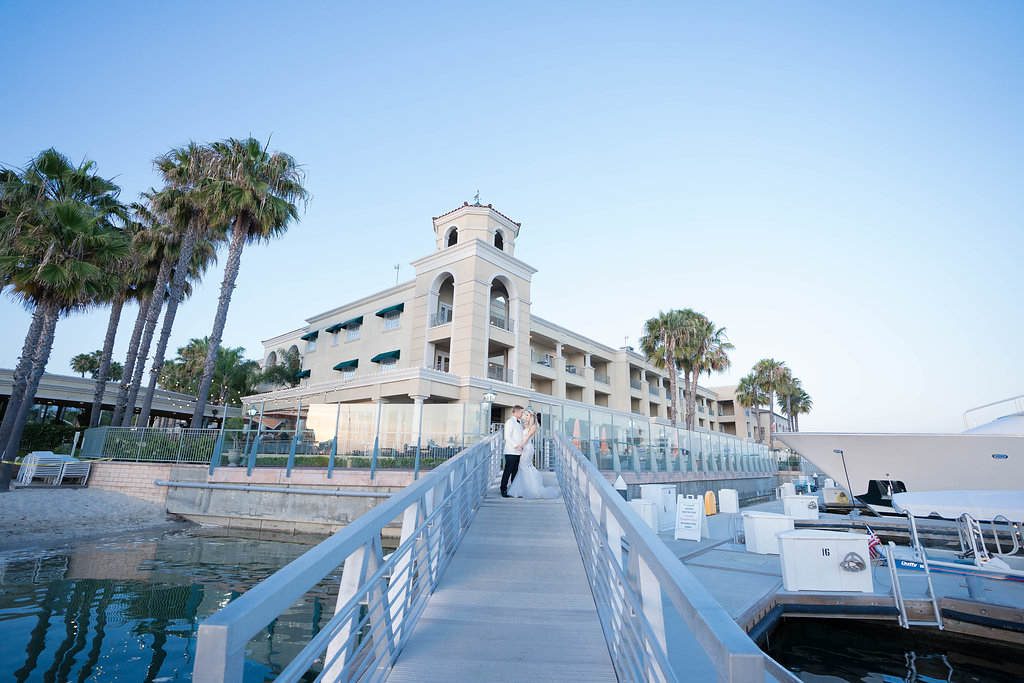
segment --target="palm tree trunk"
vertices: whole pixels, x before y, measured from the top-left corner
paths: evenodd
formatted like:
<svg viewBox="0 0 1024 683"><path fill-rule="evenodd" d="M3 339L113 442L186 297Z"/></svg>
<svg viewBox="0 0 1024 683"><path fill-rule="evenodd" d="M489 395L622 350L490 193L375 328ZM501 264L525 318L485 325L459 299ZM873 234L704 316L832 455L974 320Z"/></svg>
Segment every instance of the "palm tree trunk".
<svg viewBox="0 0 1024 683"><path fill-rule="evenodd" d="M671 411L670 420L673 427L677 426L677 418L678 414L677 407L677 373L675 357L675 349L674 344L670 344L668 335L666 332L663 337L663 342L668 356L666 365L668 369L669 375L670 385L669 389L671 393L670 408Z"/></svg>
<svg viewBox="0 0 1024 683"><path fill-rule="evenodd" d="M25 392L32 366L32 359L34 351L37 347L40 334L43 327L45 312L42 307L37 307L33 314L32 320L28 329L20 358L12 377L12 389L0 428L0 444L6 443L13 429ZM0 466L0 491L8 491L13 467L0 447L0 461L5 461Z"/></svg>
<svg viewBox="0 0 1024 683"><path fill-rule="evenodd" d="M221 384L221 388L220 393L218 399L219 404L226 406L227 397L228 393L228 376L225 372L224 378Z"/></svg>
<svg viewBox="0 0 1024 683"><path fill-rule="evenodd" d="M112 426L118 426L123 418L130 384L138 354L138 350L147 314L152 298L148 297L139 302L139 310L131 338L123 370L111 423Z"/></svg>
<svg viewBox="0 0 1024 683"><path fill-rule="evenodd" d="M692 422L692 416L690 410L689 400L690 386L690 376L689 371L684 369L683 375L684 377L684 397L685 419L685 426L687 430L692 430L691 424Z"/></svg>
<svg viewBox="0 0 1024 683"><path fill-rule="evenodd" d="M16 455L23 431L34 403L36 392L50 355L54 338L54 332L59 316L59 310L56 305L50 304L46 308L37 346L32 361L31 371L22 401L8 439L5 450L6 455L12 458Z"/></svg>
<svg viewBox="0 0 1024 683"><path fill-rule="evenodd" d="M191 424L192 429L201 427L216 363L217 355L221 342L231 298L239 270L241 257L249 227L241 217L237 217L228 254L216 315L208 344L208 349Z"/></svg>
<svg viewBox="0 0 1024 683"><path fill-rule="evenodd" d="M688 411L688 416L689 424L688 429L695 430L696 414L696 393L699 375L699 373L691 369L691 380L689 384Z"/></svg>
<svg viewBox="0 0 1024 683"><path fill-rule="evenodd" d="M164 361L178 306L182 298L191 263L194 250L199 237L199 225L194 223L185 234L180 247L180 253L175 270L162 327L150 372L150 378L138 421L139 426L146 426L149 419L156 386Z"/></svg>
<svg viewBox="0 0 1024 683"><path fill-rule="evenodd" d="M162 262L159 276L150 305L134 370L126 404L126 409L122 422L122 426L130 426L134 412L137 397L141 384L151 343L163 304L164 296L173 266L171 259L165 257ZM146 426L141 420L137 423L141 426Z"/></svg>
<svg viewBox="0 0 1024 683"><path fill-rule="evenodd" d="M112 306L99 367L95 378L96 384L93 401L90 412L90 418L89 427L93 428L98 426L102 407L102 401L105 391L111 363L113 347L120 318L125 300L123 296L119 296L112 302Z"/></svg>

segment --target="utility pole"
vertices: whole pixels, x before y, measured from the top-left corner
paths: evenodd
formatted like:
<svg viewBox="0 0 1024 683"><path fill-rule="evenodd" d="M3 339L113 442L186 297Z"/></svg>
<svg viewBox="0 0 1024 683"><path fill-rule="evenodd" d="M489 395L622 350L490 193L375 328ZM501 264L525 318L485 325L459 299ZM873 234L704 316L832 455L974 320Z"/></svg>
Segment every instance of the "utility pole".
<svg viewBox="0 0 1024 683"><path fill-rule="evenodd" d="M396 272L396 286L397 286L399 282L399 278L400 264L396 264L395 263L394 268Z"/></svg>

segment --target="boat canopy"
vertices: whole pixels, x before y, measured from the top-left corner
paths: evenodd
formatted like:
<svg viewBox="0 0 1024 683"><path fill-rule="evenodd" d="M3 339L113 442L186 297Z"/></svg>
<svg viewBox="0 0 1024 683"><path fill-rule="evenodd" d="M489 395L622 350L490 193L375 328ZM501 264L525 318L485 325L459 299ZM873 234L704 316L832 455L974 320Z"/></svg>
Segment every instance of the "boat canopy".
<svg viewBox="0 0 1024 683"><path fill-rule="evenodd" d="M893 508L898 511L911 514L915 517L926 517L934 513L943 518L955 520L965 513L979 521L990 521L998 517L1002 517L1014 522L1024 522L1024 490L950 490L948 491L927 491L898 493L893 496Z"/></svg>

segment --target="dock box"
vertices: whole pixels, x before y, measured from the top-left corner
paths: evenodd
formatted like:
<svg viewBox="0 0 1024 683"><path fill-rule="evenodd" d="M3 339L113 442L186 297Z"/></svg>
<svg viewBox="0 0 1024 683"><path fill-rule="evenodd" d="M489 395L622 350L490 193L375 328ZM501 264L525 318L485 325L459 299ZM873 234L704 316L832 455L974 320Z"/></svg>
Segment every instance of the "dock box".
<svg viewBox="0 0 1024 683"><path fill-rule="evenodd" d="M784 588L788 591L873 592L873 584L867 534L807 529L778 533Z"/></svg>
<svg viewBox="0 0 1024 683"><path fill-rule="evenodd" d="M720 489L718 493L718 498L719 512L724 513L739 513L738 491L734 489Z"/></svg>
<svg viewBox="0 0 1024 683"><path fill-rule="evenodd" d="M846 493L840 488L832 486L826 486L823 490L824 502L826 505L833 504L848 504L850 501Z"/></svg>
<svg viewBox="0 0 1024 683"><path fill-rule="evenodd" d="M795 519L804 520L819 520L819 506L816 496L811 496L784 496L784 503L785 514L791 516Z"/></svg>
<svg viewBox="0 0 1024 683"><path fill-rule="evenodd" d="M776 513L753 511L743 512L743 519L746 551L760 554L779 554L779 543L776 535L780 532L790 531L794 529L793 517Z"/></svg>
<svg viewBox="0 0 1024 683"><path fill-rule="evenodd" d="M671 531L675 528L676 498L677 493L675 485L653 484L645 484L639 486L641 493L641 498L656 504L657 524L653 527L656 532L664 532Z"/></svg>

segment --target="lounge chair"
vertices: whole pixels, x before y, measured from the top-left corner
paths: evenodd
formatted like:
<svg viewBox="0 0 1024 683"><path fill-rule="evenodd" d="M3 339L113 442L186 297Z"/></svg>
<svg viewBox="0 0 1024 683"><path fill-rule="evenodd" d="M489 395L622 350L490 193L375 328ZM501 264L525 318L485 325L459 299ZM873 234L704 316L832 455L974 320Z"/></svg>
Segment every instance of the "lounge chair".
<svg viewBox="0 0 1024 683"><path fill-rule="evenodd" d="M61 472L57 482L58 486L63 484L67 480L73 480L77 479L80 484L85 485L88 479L91 467L91 462L70 459L63 462Z"/></svg>
<svg viewBox="0 0 1024 683"><path fill-rule="evenodd" d="M69 456L58 455L47 451L37 451L27 454L21 463L16 486L28 486L36 479L41 479L46 483L57 485L60 479L64 462Z"/></svg>

